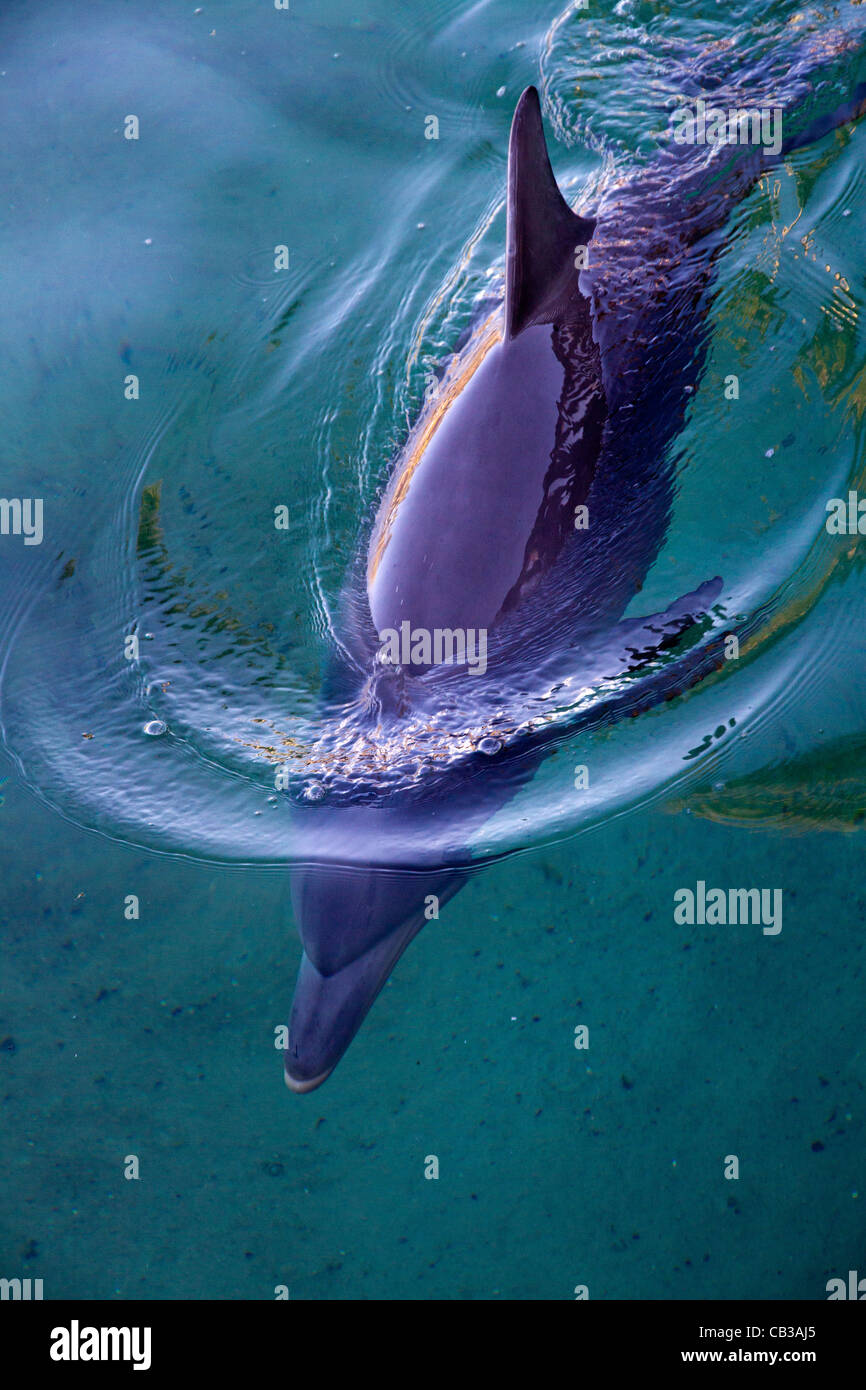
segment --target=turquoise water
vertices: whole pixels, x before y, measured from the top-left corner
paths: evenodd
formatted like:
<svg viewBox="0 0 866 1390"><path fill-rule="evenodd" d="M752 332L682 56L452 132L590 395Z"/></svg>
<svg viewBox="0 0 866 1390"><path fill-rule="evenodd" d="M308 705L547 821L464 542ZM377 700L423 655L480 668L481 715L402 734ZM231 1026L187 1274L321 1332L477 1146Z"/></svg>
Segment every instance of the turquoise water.
<svg viewBox="0 0 866 1390"><path fill-rule="evenodd" d="M751 59L782 81L799 30L859 36L858 7L593 4L585 11L524 3L273 7L257 4L8 7L0 26L4 131L3 495L45 498L45 543L0 537L3 651L2 924L3 1276L43 1277L46 1297L270 1298L283 1283L295 1298L570 1298L579 1283L595 1298L824 1298L826 1279L862 1266L863 1021L859 822L864 804L860 555L824 529L826 501L855 487L863 469L863 131L849 128L795 154L733 212L712 293L710 359L676 447L677 498L665 546L630 612L653 612L716 573L726 583L720 619L751 633L741 660L679 701L569 740L475 841L477 855L531 848L480 873L410 948L332 1079L308 1098L286 1093L273 1030L285 1021L299 955L284 865L310 848L254 743L291 736L307 747L320 733L319 693L344 577L423 394L503 288L505 152L513 103L529 81L540 86L559 184L579 207L600 203L650 165L673 102L698 79L730 92ZM697 883L782 887L784 929L676 925L673 893ZM838 105L863 67L855 53L828 66L827 108ZM589 794L574 793L574 764L593 768ZM140 660L124 660L124 638L140 633ZM289 269L274 275L276 244L288 246ZM140 400L123 399L127 374L140 378ZM139 1156L140 1180L124 1180L127 1154ZM140 139L122 138L128 114L139 116ZM739 401L723 396L728 374L739 376ZM740 1179L724 1179L729 1154L740 1157ZM439 118L439 140L423 138L427 115Z"/></svg>

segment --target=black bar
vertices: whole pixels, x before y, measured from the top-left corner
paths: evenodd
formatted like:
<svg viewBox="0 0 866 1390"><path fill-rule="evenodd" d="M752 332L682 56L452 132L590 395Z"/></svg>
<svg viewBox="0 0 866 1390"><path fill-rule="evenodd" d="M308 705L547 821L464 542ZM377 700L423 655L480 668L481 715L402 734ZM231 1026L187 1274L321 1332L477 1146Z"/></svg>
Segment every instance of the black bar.
<svg viewBox="0 0 866 1390"><path fill-rule="evenodd" d="M341 1301L325 1305L276 1300L272 1302L41 1302L7 1301L0 1305L0 1325L5 1365L16 1362L27 1372L49 1373L53 1380L108 1371L115 1376L134 1373L134 1359L153 1377L214 1372L223 1377L235 1373L304 1375L294 1358L311 1356L315 1345L328 1347L329 1379L339 1371L331 1355L350 1345L341 1340L358 1313L356 1304ZM579 1301L560 1317L544 1314L545 1338L562 1335L567 1362L575 1371L664 1373L673 1367L807 1366L822 1376L856 1366L864 1335L863 1314L839 1303L829 1302L605 1302ZM389 1342L405 1362L405 1339L416 1316L421 1334L425 1379L429 1379L439 1352L446 1373L453 1374L456 1350L447 1333L451 1315L480 1352L494 1363L498 1348L507 1357L541 1313L523 1304L519 1312L486 1304L488 1310L448 1314L440 1303L432 1314L420 1303L404 1302L385 1305L387 1322L377 1334L378 1308L367 1301L363 1307L365 1345L379 1345L382 1356ZM129 1359L83 1360L80 1352L104 1348L108 1359L114 1348L112 1336L95 1338L88 1329L126 1329L129 1337L117 1336L117 1350ZM79 1351L78 1360L53 1359L54 1353ZM534 1358L540 1349L537 1341L523 1347ZM551 1343L544 1342L544 1361L550 1365ZM488 1339L490 1318L497 1339Z"/></svg>

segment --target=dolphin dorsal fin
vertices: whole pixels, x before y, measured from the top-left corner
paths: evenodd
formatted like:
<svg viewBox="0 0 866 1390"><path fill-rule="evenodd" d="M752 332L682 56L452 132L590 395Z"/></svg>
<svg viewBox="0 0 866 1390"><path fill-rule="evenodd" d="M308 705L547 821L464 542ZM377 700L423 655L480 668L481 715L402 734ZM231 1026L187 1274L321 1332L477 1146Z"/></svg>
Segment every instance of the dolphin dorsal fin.
<svg viewBox="0 0 866 1390"><path fill-rule="evenodd" d="M532 85L524 91L516 107L511 130L508 163L506 333L513 338L531 323L553 322L565 309L576 291L578 271L575 266L575 247L588 244L596 222L581 218L571 210L558 188L548 156L537 89Z"/></svg>

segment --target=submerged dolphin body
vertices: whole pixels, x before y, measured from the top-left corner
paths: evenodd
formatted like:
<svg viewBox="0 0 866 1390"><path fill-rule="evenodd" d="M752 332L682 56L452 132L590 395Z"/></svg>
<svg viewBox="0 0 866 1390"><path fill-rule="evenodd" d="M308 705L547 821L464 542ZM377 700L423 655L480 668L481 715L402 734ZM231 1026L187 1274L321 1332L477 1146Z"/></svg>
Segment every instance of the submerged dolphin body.
<svg viewBox="0 0 866 1390"><path fill-rule="evenodd" d="M284 1073L292 1091L311 1091L330 1075L406 946L436 910L465 884L472 867L466 838L507 802L532 774L558 735L671 697L718 665L721 638L710 613L722 580L710 580L649 619L623 619L663 543L671 512L674 477L667 455L704 362L707 288L726 216L770 161L764 151L734 151L721 181L672 148L644 178L641 195L616 201L598 222L575 215L560 194L548 159L537 92L530 86L517 103L509 146L505 313L476 332L423 412L398 459L367 548L364 595L356 573L347 590L340 657L330 673L328 697L342 713L322 765L334 767L374 729L400 756L407 743L423 771L414 777L363 772L316 788L322 802L301 813L318 819L320 861L293 869L292 900L304 950L291 1013ZM542 715L549 693L598 687L608 693L564 729ZM436 664L434 637L438 633L486 638L485 663ZM862 110L860 90L836 119L821 117L783 145L781 156ZM382 660L385 632L416 642L408 666ZM355 835L370 844L369 869L342 867L341 848ZM402 837L421 847L429 837L436 854L393 861L387 846ZM450 807L461 807L454 840L446 834ZM605 268L616 263L616 299Z"/></svg>

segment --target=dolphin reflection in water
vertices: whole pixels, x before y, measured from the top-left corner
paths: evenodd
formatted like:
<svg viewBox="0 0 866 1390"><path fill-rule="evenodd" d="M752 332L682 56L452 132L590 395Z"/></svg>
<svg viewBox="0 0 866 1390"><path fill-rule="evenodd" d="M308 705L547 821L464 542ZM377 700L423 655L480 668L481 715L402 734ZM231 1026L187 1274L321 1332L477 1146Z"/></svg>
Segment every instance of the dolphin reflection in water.
<svg viewBox="0 0 866 1390"><path fill-rule="evenodd" d="M719 667L725 638L717 602L723 581L712 577L649 618L623 618L662 546L670 520L675 478L667 457L705 363L707 287L731 209L774 162L861 113L863 89L830 117L807 113L779 150L737 145L714 151L673 142L627 189L616 189L593 219L573 213L559 191L546 150L538 93L529 86L516 105L508 153L506 289L504 307L475 332L422 412L396 462L366 549L345 585L338 645L322 700L335 714L316 749L322 771L298 815L313 817L318 859L292 868L293 906L304 950L292 1006L285 1057L286 1083L296 1093L319 1087L341 1058L408 943L473 872L468 839L526 783L557 739L672 698ZM812 89L801 73L791 88L800 102ZM388 851L397 842L419 847L409 859ZM355 851L360 840L369 846L362 869Z"/></svg>

